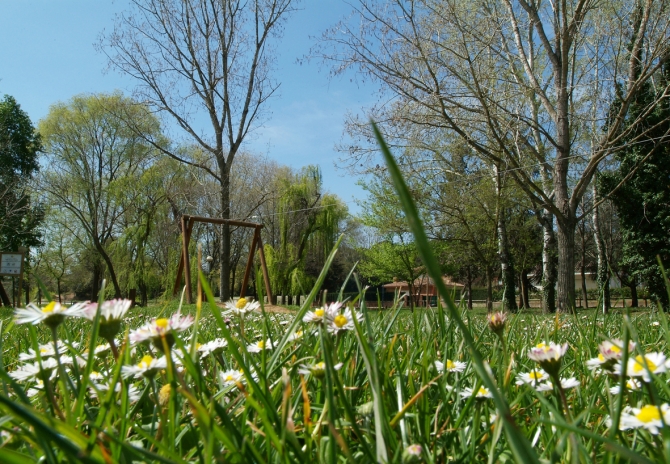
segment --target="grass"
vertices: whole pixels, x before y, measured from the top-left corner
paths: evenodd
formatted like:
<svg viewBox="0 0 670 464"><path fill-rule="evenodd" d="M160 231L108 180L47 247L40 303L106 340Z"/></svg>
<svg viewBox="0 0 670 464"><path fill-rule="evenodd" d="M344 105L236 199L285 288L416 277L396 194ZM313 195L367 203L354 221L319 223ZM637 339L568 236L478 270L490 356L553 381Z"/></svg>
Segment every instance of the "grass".
<svg viewBox="0 0 670 464"><path fill-rule="evenodd" d="M67 382L57 376L53 383L53 398L65 417L54 413L46 391L24 398L33 383L20 384L3 374L1 459L5 462L63 461L106 462L160 461L169 462L297 462L374 461L384 454L390 463L415 458L402 453L415 443L421 445L420 461L502 462L515 459L492 400L461 397L466 388L478 389L483 379L476 373L461 330L437 308L412 311L395 308L382 312L359 313L358 327L334 336L319 325L302 323L301 315L258 314L245 318L243 335L234 316L229 327L215 306L204 306L200 316L197 338L201 343L221 336L230 340L222 355L190 358L180 370L173 366L150 379L124 381L121 392L98 400L89 391L90 383L71 364ZM591 310L573 315L548 316L529 312L509 316L502 339L489 330L484 314L460 309L460 313L511 412L518 430L529 440L539 459L548 461L627 462L634 452L638 462L666 460L666 428L657 436L644 430L612 431L606 420L616 415L618 404L635 406L667 403L669 394L663 373L645 389L612 396L608 389L618 383L616 376L596 375L586 367L586 360L597 357L599 341L623 336L624 328L645 352L666 352L669 336L665 314L646 312L602 316ZM516 375L536 367L526 355L529 348L545 340L571 344L561 364L561 377L576 377L581 387L566 391L570 412L567 416L556 390L538 394L531 386L515 384ZM18 355L37 342L48 343L50 330L40 326L16 326L8 318L3 321L2 369L11 372L19 367ZM92 370L116 378L122 364L135 365L146 352L158 357L158 351L140 344L134 353L126 349L117 363L108 352L93 359ZM71 346L69 354L81 353L90 340L91 322L69 318L58 328L59 338ZM278 343L293 320L304 337L285 343L283 349L249 353L245 347L262 338ZM177 306L174 302L164 308L130 310L123 329L134 328L155 316L170 315ZM464 372L438 373L433 362L451 360L467 363ZM238 384L225 386L217 373L240 368L245 374ZM300 368L323 360L327 364L323 376L299 374ZM193 331L178 335L175 347L188 347L195 339ZM138 402L128 401L128 386L136 386L142 394ZM161 403L159 392L167 390L169 399ZM182 308L184 312L197 312L196 305ZM83 389L87 389L82 403L77 402ZM377 449L382 436L384 450Z"/></svg>

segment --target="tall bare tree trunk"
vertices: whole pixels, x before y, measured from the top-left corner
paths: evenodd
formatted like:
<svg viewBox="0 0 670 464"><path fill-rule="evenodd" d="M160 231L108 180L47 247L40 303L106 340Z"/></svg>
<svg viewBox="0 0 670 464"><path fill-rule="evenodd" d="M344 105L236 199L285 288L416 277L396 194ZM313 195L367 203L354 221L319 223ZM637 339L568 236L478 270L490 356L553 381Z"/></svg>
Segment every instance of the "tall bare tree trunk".
<svg viewBox="0 0 670 464"><path fill-rule="evenodd" d="M493 299L492 288L493 272L491 266L486 266L485 274L487 283L487 294L486 303L487 313L493 312Z"/></svg>
<svg viewBox="0 0 670 464"><path fill-rule="evenodd" d="M221 230L220 253L221 258L220 265L220 301L225 302L231 299L230 284L230 224L221 224ZM230 171L228 167L224 162L220 170L221 176L221 209L222 219L230 219Z"/></svg>
<svg viewBox="0 0 670 464"><path fill-rule="evenodd" d="M600 228L599 213L599 204L600 198L597 186L598 180L596 175L592 185L594 206L593 212L594 236L597 252L597 277L599 310L602 309L603 314L607 314L611 306L610 291L610 281L608 264L605 247Z"/></svg>
<svg viewBox="0 0 670 464"><path fill-rule="evenodd" d="M556 293L557 271L557 259L556 238L554 230L554 215L545 210L542 214L543 242L542 259L543 266L542 281L542 306L545 313L554 313L556 310Z"/></svg>
<svg viewBox="0 0 670 464"><path fill-rule="evenodd" d="M503 290L502 305L503 309L515 312L517 310L515 290L515 277L514 269L510 254L505 220L506 218L505 209L501 204L501 199L503 194L502 180L497 165L494 164L497 199L497 216L498 222L497 226L498 244L498 255L501 267L502 275L502 284Z"/></svg>

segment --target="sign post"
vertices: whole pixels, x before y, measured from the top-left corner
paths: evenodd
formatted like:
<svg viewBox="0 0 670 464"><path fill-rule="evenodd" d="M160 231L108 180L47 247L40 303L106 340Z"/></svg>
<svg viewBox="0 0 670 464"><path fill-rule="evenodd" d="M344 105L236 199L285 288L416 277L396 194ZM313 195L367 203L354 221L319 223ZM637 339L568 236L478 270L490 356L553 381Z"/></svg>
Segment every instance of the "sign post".
<svg viewBox="0 0 670 464"><path fill-rule="evenodd" d="M15 307L20 305L23 280L23 274L24 252L0 252L0 276L4 276L19 277L19 285L18 300L15 296L14 292L12 292L12 303Z"/></svg>

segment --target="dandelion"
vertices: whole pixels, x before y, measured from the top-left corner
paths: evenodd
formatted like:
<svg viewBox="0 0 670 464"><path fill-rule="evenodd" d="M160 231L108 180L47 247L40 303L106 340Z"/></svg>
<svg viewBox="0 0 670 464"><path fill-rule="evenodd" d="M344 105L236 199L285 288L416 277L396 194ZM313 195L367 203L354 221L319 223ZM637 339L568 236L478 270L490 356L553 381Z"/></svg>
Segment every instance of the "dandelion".
<svg viewBox="0 0 670 464"><path fill-rule="evenodd" d="M634 391L638 390L641 388L641 384L638 380L634 379L628 379L625 384L625 390ZM618 395L620 391L620 387L621 386L617 385L612 387L609 390L611 395Z"/></svg>
<svg viewBox="0 0 670 464"><path fill-rule="evenodd" d="M68 307L64 306L59 303L53 301L43 308L30 303L24 308L19 308L15 310L15 318L17 324L22 324L29 323L35 325L42 322L53 330L68 317L84 317L88 302L78 303Z"/></svg>
<svg viewBox="0 0 670 464"><path fill-rule="evenodd" d="M328 327L328 331L334 334L338 334L345 331L354 329L353 315L350 309L346 309L342 314L337 314L329 318Z"/></svg>
<svg viewBox="0 0 670 464"><path fill-rule="evenodd" d="M242 297L236 301L231 300L225 304L226 308L231 311L235 314L239 316L244 316L247 314L257 310L260 308L260 303L257 301L248 301L246 298Z"/></svg>
<svg viewBox="0 0 670 464"><path fill-rule="evenodd" d="M462 373L465 369L467 364L465 362L453 361L448 358L445 364L439 361L435 361L434 364L437 371L441 373L445 371L450 372L455 372Z"/></svg>
<svg viewBox="0 0 670 464"><path fill-rule="evenodd" d="M626 430L640 428L644 428L654 435L658 434L660 428L666 424L670 423L670 407L666 402L660 406L650 405L645 405L640 408L627 407L622 411L620 423L620 430Z"/></svg>
<svg viewBox="0 0 670 464"><path fill-rule="evenodd" d="M251 353L256 353L274 348L274 346L271 340L267 339L268 340L261 340L253 344L248 345L247 347L247 351Z"/></svg>
<svg viewBox="0 0 670 464"><path fill-rule="evenodd" d="M631 377L642 377L645 382L650 382L651 378L649 373L658 374L667 371L666 362L666 358L664 354L659 352L655 352L637 356L628 360L626 374ZM621 362L620 364L615 365L614 372L620 376L622 369Z"/></svg>
<svg viewBox="0 0 670 464"><path fill-rule="evenodd" d="M151 355L145 355L137 365L133 366L122 366L122 369L121 373L124 378L128 378L133 377L137 379L144 377L149 378L153 377L159 371L167 368L167 362L165 356L158 359L153 358Z"/></svg>
<svg viewBox="0 0 670 464"><path fill-rule="evenodd" d="M516 385L522 385L526 384L534 386L544 381L549 379L549 375L544 371L540 369L534 369L527 373L522 373L518 374L517 378Z"/></svg>
<svg viewBox="0 0 670 464"><path fill-rule="evenodd" d="M566 352L568 347L567 343L561 345L550 342L548 343L542 342L529 350L528 355L529 359L536 361L550 376L557 376L560 369L561 361L563 356Z"/></svg>
<svg viewBox="0 0 670 464"><path fill-rule="evenodd" d="M475 396L476 399L481 400L493 397L491 393L486 387L480 386L478 390L475 391L473 388L464 388L460 395L464 398L469 398Z"/></svg>
<svg viewBox="0 0 670 464"><path fill-rule="evenodd" d="M165 350L164 349L163 341L164 339L169 349L174 343L174 333L182 332L188 328L193 324L193 317L189 315L182 317L180 313L176 313L171 318L161 318L155 319L130 333L129 338L132 344L141 343L151 341L155 347L161 351Z"/></svg>

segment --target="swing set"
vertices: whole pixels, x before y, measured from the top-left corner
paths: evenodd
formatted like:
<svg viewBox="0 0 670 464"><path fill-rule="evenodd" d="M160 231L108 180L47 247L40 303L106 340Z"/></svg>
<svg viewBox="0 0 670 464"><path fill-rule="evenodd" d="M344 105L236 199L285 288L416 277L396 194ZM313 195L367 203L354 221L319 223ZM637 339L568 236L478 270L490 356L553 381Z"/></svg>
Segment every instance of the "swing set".
<svg viewBox="0 0 670 464"><path fill-rule="evenodd" d="M254 255L257 247L258 250L265 288L268 301L272 304L273 299L261 235L262 224L242 221L186 215L182 215L181 221L182 237L182 252L178 267L177 274L173 291L173 297L176 297L182 285L182 274L184 277L188 305L193 303L191 287L190 258L189 259L188 249L194 223L197 222L221 225L226 224L232 226L253 228L254 232L247 262L241 288L240 297L244 297L253 265ZM199 269L201 264L198 264Z"/></svg>

